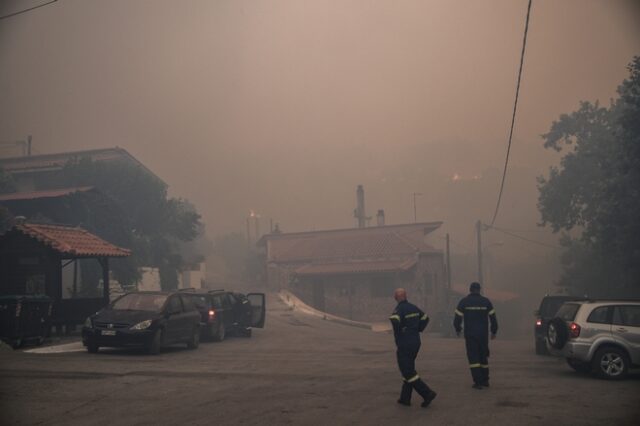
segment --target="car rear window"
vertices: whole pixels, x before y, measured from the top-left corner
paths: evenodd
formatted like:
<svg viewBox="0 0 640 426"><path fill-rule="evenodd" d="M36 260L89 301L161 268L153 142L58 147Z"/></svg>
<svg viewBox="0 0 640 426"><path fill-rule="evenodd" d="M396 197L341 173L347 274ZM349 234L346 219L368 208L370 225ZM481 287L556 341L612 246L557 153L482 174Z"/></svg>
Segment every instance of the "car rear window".
<svg viewBox="0 0 640 426"><path fill-rule="evenodd" d="M561 306L556 315L558 317L565 321L573 321L580 306L580 305L572 303L566 303Z"/></svg>

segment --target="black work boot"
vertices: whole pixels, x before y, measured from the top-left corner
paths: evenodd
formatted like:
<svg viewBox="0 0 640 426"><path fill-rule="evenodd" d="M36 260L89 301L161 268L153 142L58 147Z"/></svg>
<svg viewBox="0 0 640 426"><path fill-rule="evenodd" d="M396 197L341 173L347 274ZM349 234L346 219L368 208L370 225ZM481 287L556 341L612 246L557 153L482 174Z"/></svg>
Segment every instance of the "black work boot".
<svg viewBox="0 0 640 426"><path fill-rule="evenodd" d="M478 383L474 383L472 386L473 389L482 390L483 388L483 386L482 385Z"/></svg>
<svg viewBox="0 0 640 426"><path fill-rule="evenodd" d="M428 407L430 403L434 400L437 395L437 393L431 390L430 390L428 394L424 397L424 401L422 402L421 407L424 408Z"/></svg>
<svg viewBox="0 0 640 426"><path fill-rule="evenodd" d="M412 387L410 383L404 382L402 387L400 399L397 402L402 405L409 406L410 406L410 402L412 393Z"/></svg>

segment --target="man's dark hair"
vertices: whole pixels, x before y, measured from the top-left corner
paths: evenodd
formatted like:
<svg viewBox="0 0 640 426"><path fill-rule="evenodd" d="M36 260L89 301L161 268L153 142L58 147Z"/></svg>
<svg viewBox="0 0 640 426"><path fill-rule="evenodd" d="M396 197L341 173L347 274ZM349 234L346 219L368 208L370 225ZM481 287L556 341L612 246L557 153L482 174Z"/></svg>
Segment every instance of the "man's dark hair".
<svg viewBox="0 0 640 426"><path fill-rule="evenodd" d="M477 282L472 282L470 285L470 292L475 293L479 293L481 288L481 285Z"/></svg>

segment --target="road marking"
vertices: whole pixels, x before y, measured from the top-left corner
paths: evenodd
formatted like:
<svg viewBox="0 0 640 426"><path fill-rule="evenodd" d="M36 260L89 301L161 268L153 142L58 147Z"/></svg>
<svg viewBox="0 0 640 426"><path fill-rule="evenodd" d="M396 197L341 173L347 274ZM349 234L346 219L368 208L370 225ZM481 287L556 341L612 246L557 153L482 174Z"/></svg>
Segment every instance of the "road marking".
<svg viewBox="0 0 640 426"><path fill-rule="evenodd" d="M22 351L26 353L45 354L63 353L78 352L84 351L86 350L82 344L82 342L75 342L71 343L38 348Z"/></svg>

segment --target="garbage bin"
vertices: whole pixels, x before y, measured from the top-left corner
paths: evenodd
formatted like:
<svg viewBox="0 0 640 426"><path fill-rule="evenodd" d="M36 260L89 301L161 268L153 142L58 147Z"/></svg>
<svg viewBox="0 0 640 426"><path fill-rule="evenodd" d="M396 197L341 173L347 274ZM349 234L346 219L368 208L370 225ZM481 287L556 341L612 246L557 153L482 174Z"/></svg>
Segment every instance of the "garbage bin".
<svg viewBox="0 0 640 426"><path fill-rule="evenodd" d="M52 305L52 301L49 297L42 295L11 295L7 296L0 296L0 339L16 348L20 347L25 341L33 341L40 345L47 335L50 327L50 322Z"/></svg>

